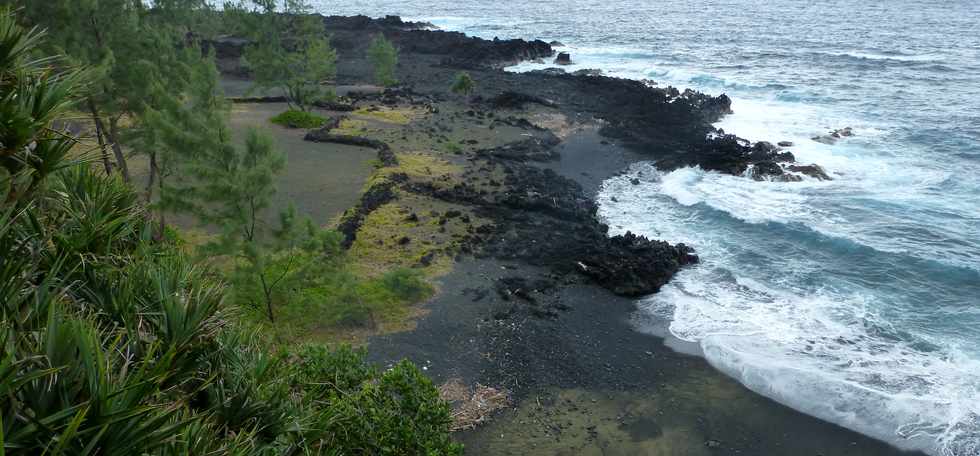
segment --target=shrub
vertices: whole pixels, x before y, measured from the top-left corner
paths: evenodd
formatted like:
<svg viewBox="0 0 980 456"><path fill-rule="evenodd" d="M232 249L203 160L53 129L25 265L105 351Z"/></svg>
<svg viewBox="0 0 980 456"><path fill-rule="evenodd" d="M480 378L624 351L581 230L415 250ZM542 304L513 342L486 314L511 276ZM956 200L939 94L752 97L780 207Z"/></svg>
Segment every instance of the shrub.
<svg viewBox="0 0 980 456"><path fill-rule="evenodd" d="M328 119L322 116L309 112L297 110L288 110L271 118L270 122L289 128L297 128L310 129L319 128L326 124Z"/></svg>
<svg viewBox="0 0 980 456"><path fill-rule="evenodd" d="M296 365L297 373L295 379L303 390L321 400L335 400L350 392L360 388L362 384L375 378L378 374L374 367L366 363L366 349L353 349L348 345L342 345L332 351L321 345L308 344L300 347L296 354L297 359Z"/></svg>
<svg viewBox="0 0 980 456"><path fill-rule="evenodd" d="M422 278L422 274L418 271L406 268L399 268L383 275L380 279L380 283L385 289L391 293L394 298L406 302L415 302L427 297L432 293L432 287Z"/></svg>
<svg viewBox="0 0 980 456"><path fill-rule="evenodd" d="M451 408L447 403L439 399L438 392L430 380L413 364L403 360L379 376L375 376L338 396L332 403L329 419L321 422L331 439L325 442L329 446L358 449L357 454L389 456L404 455L452 456L462 454L462 446L454 442L446 431L451 423Z"/></svg>
<svg viewBox="0 0 980 456"><path fill-rule="evenodd" d="M475 89L475 82L468 72L462 71L457 73L451 86L450 90L454 93L462 95L468 95Z"/></svg>
<svg viewBox="0 0 980 456"><path fill-rule="evenodd" d="M455 141L450 141L444 144L444 149L449 153L457 155L461 154L463 150L462 146L459 142Z"/></svg>

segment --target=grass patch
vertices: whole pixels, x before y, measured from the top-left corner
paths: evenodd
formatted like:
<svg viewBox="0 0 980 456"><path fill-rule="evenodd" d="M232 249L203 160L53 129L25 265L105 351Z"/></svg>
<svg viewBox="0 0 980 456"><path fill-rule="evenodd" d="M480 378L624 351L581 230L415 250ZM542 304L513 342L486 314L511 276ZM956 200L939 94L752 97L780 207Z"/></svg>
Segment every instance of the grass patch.
<svg viewBox="0 0 980 456"><path fill-rule="evenodd" d="M289 128L295 128L312 129L321 127L326 123L328 119L322 116L312 113L299 110L288 110L270 118L270 122Z"/></svg>
<svg viewBox="0 0 980 456"><path fill-rule="evenodd" d="M353 112L356 115L368 117L379 121L401 125L404 125L410 122L414 116L412 109L384 108L360 108Z"/></svg>
<svg viewBox="0 0 980 456"><path fill-rule="evenodd" d="M427 181L444 181L462 173L462 167L437 157L424 153L400 153L396 155L399 165L392 167L379 167L366 183L365 189L385 179L394 174L404 174L413 179Z"/></svg>
<svg viewBox="0 0 980 456"><path fill-rule="evenodd" d="M408 220L410 211L395 203L388 203L371 212L365 219L350 250L350 254L361 267L359 269L368 275L373 270L382 270L386 267L411 267L419 264L422 258L429 250L421 239L413 239L415 223ZM407 237L407 242L403 241Z"/></svg>
<svg viewBox="0 0 980 456"><path fill-rule="evenodd" d="M337 128L331 130L331 133L344 135L357 136L364 136L368 133L367 126L367 122L363 120L353 119L347 119L342 120Z"/></svg>

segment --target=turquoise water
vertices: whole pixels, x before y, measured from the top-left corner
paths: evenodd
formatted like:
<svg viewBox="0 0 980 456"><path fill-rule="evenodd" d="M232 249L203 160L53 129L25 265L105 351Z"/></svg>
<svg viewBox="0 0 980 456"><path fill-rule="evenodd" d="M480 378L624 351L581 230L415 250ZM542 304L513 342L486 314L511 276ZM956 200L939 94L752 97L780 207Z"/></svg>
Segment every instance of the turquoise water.
<svg viewBox="0 0 980 456"><path fill-rule="evenodd" d="M499 2L409 0L400 2L370 1L321 9L327 13L397 14L487 38L536 38L561 41L577 63L568 69L601 68L608 74L731 95L735 112L717 126L751 140L792 141L798 161L823 165L834 181L761 182L688 168L664 174L643 163L635 166L631 175L607 181L600 195L601 214L618 233L628 230L695 246L704 263L684 271L658 295L639 301L638 330L653 330L649 316L668 322L669 336L698 344L711 364L758 392L797 409L904 447L951 455L980 455L980 2L893 0L886 2L842 1L589 1ZM814 142L809 137L850 126L856 134L831 146ZM511 70L522 71L549 65L523 64ZM630 185L629 179L642 173L641 185Z"/></svg>

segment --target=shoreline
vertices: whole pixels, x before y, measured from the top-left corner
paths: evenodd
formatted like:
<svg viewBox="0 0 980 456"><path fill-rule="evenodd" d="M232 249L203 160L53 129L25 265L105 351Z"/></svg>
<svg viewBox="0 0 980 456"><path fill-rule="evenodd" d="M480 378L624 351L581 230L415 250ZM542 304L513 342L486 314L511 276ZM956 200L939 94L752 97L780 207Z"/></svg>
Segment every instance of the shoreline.
<svg viewBox="0 0 980 456"><path fill-rule="evenodd" d="M795 411L751 391L709 366L705 359L676 353L664 344L664 339L637 331L629 322L636 309L634 298L613 293L638 296L660 287L674 272L656 269L666 277L645 277L641 265L674 250L628 238L620 256L605 250L613 245L595 218L595 194L602 182L636 162L657 158L669 168L695 164L735 175L754 163L773 161L778 150L704 139L713 129L710 124L730 109L726 98L646 87L639 82L605 77L503 72L500 67L517 59L537 58L546 48L519 40L496 42L424 30L390 19L373 21L329 19L325 23L351 55L358 51L353 39L366 33L385 33L402 46L404 63L398 70L411 93L391 96L396 105L420 94L441 111L431 121L434 128L449 118L445 111L454 108L456 116L500 119L505 114L530 123L509 133L509 139L532 137L539 141L513 153L515 142L475 145L446 160L470 173L450 178L465 181L489 178L490 184L473 188L433 186L431 182L394 183L405 194L466 207L476 216L492 221L493 228L468 241L473 251L456 252L452 271L438 279L440 293L424 305L428 311L412 330L370 337L369 356L384 365L405 357L424 367L437 383L456 378L510 391L517 407L500 413L487 425L459 435L472 454L499 454L533 447L545 453L576 451L627 454L643 451L676 454L794 454L812 452L827 454L901 454L889 445ZM476 104L445 97L446 81L460 68L472 72L478 84ZM501 106L499 96L507 90L555 101L557 108L523 103ZM368 69L362 61L340 59L345 62L337 81L354 84L363 82ZM578 271L573 265L581 257L595 258L601 274ZM537 128L557 114L563 128ZM494 176L505 176L503 190L491 188ZM592 250L566 249L585 239ZM623 284L619 271L635 277ZM533 419L544 428L524 424ZM587 417L590 408L602 417ZM453 124L447 135L463 128ZM556 399L540 401L542 393Z"/></svg>

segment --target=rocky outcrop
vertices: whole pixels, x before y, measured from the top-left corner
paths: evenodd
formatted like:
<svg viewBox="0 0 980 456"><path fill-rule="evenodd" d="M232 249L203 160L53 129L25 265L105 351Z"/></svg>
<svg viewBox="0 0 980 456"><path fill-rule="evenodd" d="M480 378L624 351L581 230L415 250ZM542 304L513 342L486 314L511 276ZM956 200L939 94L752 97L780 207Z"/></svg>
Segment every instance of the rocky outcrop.
<svg viewBox="0 0 980 456"><path fill-rule="evenodd" d="M505 157L486 152L475 155L470 169L497 169L504 175L503 183L490 191L473 185L464 174L462 181L450 187L430 185L423 183L404 183L402 190L473 208L475 214L493 222L473 232L465 241L479 255L545 267L557 274L583 277L620 295L638 296L655 292L684 265L696 262L697 258L689 248L630 234L608 237L608 228L595 218L597 206L574 181L528 163L528 159ZM510 150L519 150L524 147L522 143L510 144ZM548 140L534 147L547 148Z"/></svg>
<svg viewBox="0 0 980 456"><path fill-rule="evenodd" d="M692 249L683 244L673 245L663 241L651 240L628 232L624 235L612 237L602 251L594 251L584 256L576 265L580 272L617 294L625 296L642 296L658 290L671 279L682 266L699 261Z"/></svg>
<svg viewBox="0 0 980 456"><path fill-rule="evenodd" d="M687 166L699 166L703 169L741 176L754 163L771 161L776 162L778 152L765 146L755 147L746 140L739 138L734 135L723 134L718 136L711 137L702 142L690 145L686 150L678 151L655 162L657 167L668 171Z"/></svg>
<svg viewBox="0 0 980 456"><path fill-rule="evenodd" d="M364 57L369 41L365 37L380 33L392 41L403 54L413 53L440 56L442 65L456 68L475 69L500 68L524 61L550 57L554 52L549 44L540 40L528 41L520 39L500 40L487 40L467 36L461 33L437 30L429 23L403 21L399 16L388 16L376 19L365 16L330 16L322 18L324 33L330 36L331 44L341 56L342 62ZM223 37L218 39L203 42L204 50L214 49L222 73L245 76L248 72L239 64L248 40L236 37Z"/></svg>
<svg viewBox="0 0 980 456"><path fill-rule="evenodd" d="M799 176L794 174L786 173L779 163L772 161L760 161L749 166L748 171L748 176L758 181L766 180L784 182L797 182L803 179Z"/></svg>
<svg viewBox="0 0 980 456"><path fill-rule="evenodd" d="M503 92L496 96L486 100L493 108L500 109L522 109L524 105L529 103L538 104L548 107L557 107L557 104L553 101L537 96L508 90Z"/></svg>
<svg viewBox="0 0 980 456"><path fill-rule="evenodd" d="M551 46L540 40L528 41L517 39L504 40L496 39L489 41L467 36L457 32L431 31L415 31L400 35L396 40L403 50L425 54L433 54L444 55L441 64L448 67L467 69L492 68L501 68L529 60L550 57L553 53Z"/></svg>
<svg viewBox="0 0 980 456"><path fill-rule="evenodd" d="M557 55L554 61L555 64L562 65L568 65L573 64L569 53L562 52Z"/></svg>
<svg viewBox="0 0 980 456"><path fill-rule="evenodd" d="M536 136L513 144L509 144L494 148L478 150L477 154L483 156L490 156L507 160L546 162L559 159L559 153L553 148L561 141L556 136L546 131L542 131L540 137Z"/></svg>
<svg viewBox="0 0 980 456"><path fill-rule="evenodd" d="M362 15L355 16L328 16L321 18L325 28L329 30L362 31L395 31L426 30L435 29L434 25L428 22L418 22L404 21L398 16L389 15L382 18L372 18Z"/></svg>
<svg viewBox="0 0 980 456"><path fill-rule="evenodd" d="M734 175L742 175L760 181L798 182L803 179L800 175L822 180L833 180L823 168L816 164L804 165L796 163L794 155L768 142L762 141L753 144L746 140L729 134L722 134L710 137L700 144L695 144L684 150L669 154L655 163L658 168L668 171L686 166L698 166L703 169Z"/></svg>

